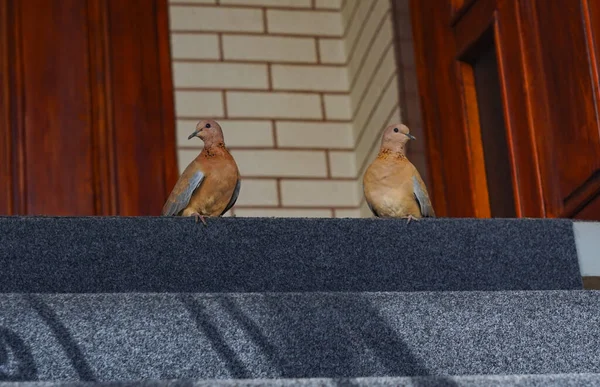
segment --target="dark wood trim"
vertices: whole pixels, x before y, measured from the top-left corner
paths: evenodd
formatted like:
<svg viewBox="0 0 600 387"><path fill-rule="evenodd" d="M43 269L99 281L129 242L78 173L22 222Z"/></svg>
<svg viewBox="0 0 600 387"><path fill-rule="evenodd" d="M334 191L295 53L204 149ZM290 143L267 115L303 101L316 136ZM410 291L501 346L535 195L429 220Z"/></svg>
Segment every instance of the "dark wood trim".
<svg viewBox="0 0 600 387"><path fill-rule="evenodd" d="M560 201L558 197L558 178L555 172L556 166L551 156L553 147L552 138L548 134L547 128L541 127L540 123L548 123L552 121L550 115L548 93L544 79L546 79L541 51L541 38L539 34L538 20L535 9L536 1L528 1L520 2L516 6L520 29L519 33L522 50L522 62L524 77L524 91L525 95L529 129L532 140L531 147L536 150L539 171L544 216L552 218L559 216Z"/></svg>
<svg viewBox="0 0 600 387"><path fill-rule="evenodd" d="M472 5L474 4L475 0L451 0L450 5L451 9L450 14L451 15L450 20L450 25L454 27L469 10Z"/></svg>
<svg viewBox="0 0 600 387"><path fill-rule="evenodd" d="M23 87L22 46L20 28L20 2L11 0L4 0L0 6L0 78L2 85L0 92L0 112L3 118L0 124L4 127L0 141L0 180L6 183L0 190L0 214L12 215L25 214L27 209L25 176L24 118L23 109L24 102Z"/></svg>
<svg viewBox="0 0 600 387"><path fill-rule="evenodd" d="M116 175L115 139L112 109L111 95L110 56L108 30L109 18L106 2L101 0L88 0L89 33L90 45L90 81L92 120L92 155L94 174L95 213L99 215L116 215L118 211L118 181Z"/></svg>
<svg viewBox="0 0 600 387"><path fill-rule="evenodd" d="M175 125L175 111L174 92L172 72L172 61L170 43L170 31L168 9L168 0L157 0L156 12L158 51L161 86L162 118L164 153L164 187L165 199L169 195L179 176L177 165Z"/></svg>
<svg viewBox="0 0 600 387"><path fill-rule="evenodd" d="M586 277L582 277L583 287L584 289L589 290L600 290L600 276L588 276Z"/></svg>
<svg viewBox="0 0 600 387"><path fill-rule="evenodd" d="M475 215L477 217L487 218L491 216L488 188L481 131L479 112L473 67L469 64L464 62L459 62L456 64L457 72L457 79L459 79L462 89L460 97L464 120L463 124L466 132L466 151L470 166L469 171L472 187L471 199L474 203Z"/></svg>
<svg viewBox="0 0 600 387"><path fill-rule="evenodd" d="M499 4L498 20L495 26L495 36L500 79L502 80L501 84L504 113L511 167L517 217L546 217L546 212L542 192L541 173L534 133L532 129L532 118L528 107L536 101L529 101L525 86L528 80L527 73L523 71L523 66L509 66L509 63L517 58L519 63L524 63L523 53L527 49L523 44L521 31L523 27L519 17L518 6L515 2L501 0Z"/></svg>
<svg viewBox="0 0 600 387"><path fill-rule="evenodd" d="M11 123L11 97L10 76L9 72L11 68L9 60L11 56L9 45L11 38L9 20L15 20L9 16L9 1L2 1L0 4L0 85L2 85L0 92L0 124L2 128L0 132L0 181L4 182L0 190L0 215L12 215L14 211L13 206L13 184L14 186L12 171L12 151L11 140L12 136Z"/></svg>
<svg viewBox="0 0 600 387"><path fill-rule="evenodd" d="M144 0L122 2L117 0L53 1L40 3L37 9L26 9L22 1L0 0L0 168L0 215L139 215L158 214L162 204L178 178L173 87L172 82L167 0L152 0L151 6ZM48 28L48 14L61 20L56 28ZM50 36L45 40L35 39L44 29Z"/></svg>

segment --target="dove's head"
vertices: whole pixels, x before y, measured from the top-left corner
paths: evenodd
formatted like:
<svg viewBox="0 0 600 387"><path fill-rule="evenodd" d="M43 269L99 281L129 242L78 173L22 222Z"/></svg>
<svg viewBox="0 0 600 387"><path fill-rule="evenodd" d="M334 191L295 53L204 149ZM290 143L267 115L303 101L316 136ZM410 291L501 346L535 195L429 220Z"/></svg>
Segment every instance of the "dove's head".
<svg viewBox="0 0 600 387"><path fill-rule="evenodd" d="M394 152L400 152L404 154L405 148L406 143L410 140L417 140L414 136L410 134L409 128L406 125L399 123L389 126L384 130L382 140L381 147L390 150Z"/></svg>
<svg viewBox="0 0 600 387"><path fill-rule="evenodd" d="M216 121L212 120L202 120L198 122L198 123L194 132L188 136L188 139L195 137L199 138L204 142L205 146L209 146L220 143L224 142L222 130L220 126Z"/></svg>

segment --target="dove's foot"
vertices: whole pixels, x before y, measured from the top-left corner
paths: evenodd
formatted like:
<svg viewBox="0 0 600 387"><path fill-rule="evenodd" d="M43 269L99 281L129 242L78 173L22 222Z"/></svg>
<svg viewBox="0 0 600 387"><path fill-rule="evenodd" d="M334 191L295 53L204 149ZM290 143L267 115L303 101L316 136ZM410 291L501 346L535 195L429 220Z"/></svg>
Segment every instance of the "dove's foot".
<svg viewBox="0 0 600 387"><path fill-rule="evenodd" d="M411 220L417 221L420 219L413 217L415 216L410 215L406 217L401 217L404 219L408 219L407 221L407 225L409 224Z"/></svg>
<svg viewBox="0 0 600 387"><path fill-rule="evenodd" d="M195 217L195 221L197 224L199 219L204 225L205 226L207 226L205 219L206 218L198 213L194 213L190 215Z"/></svg>

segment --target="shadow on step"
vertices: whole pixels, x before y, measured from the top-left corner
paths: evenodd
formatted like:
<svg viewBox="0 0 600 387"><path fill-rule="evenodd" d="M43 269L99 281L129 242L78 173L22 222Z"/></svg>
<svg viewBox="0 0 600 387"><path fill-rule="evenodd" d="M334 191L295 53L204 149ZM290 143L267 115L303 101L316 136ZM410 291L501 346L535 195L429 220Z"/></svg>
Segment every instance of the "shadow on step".
<svg viewBox="0 0 600 387"><path fill-rule="evenodd" d="M354 383L347 377L399 375L422 376L430 375L427 368L379 314L378 310L372 306L368 300L359 298L353 302L336 302L332 299L321 302L309 310L303 309L300 313L307 313L304 320L291 305L272 302L267 295L263 300L277 326L270 325L268 331L263 330L269 322L263 321L258 324L244 312L234 297L218 297L218 308L213 309L205 303L200 304L194 296L183 294L180 299L200 330L210 341L225 363L232 378L246 379L259 377L306 378L322 377L337 378L339 385L350 386ZM236 347L237 342L230 333L219 327L230 326L234 321L239 330L236 335L246 336L256 348ZM259 367L252 367L252 354L265 360ZM445 386L458 386L455 382L440 375L439 380ZM354 310L351 316L343 310ZM267 363L268 368L259 371ZM421 385L415 379L415 387ZM364 316L364 320L354 316ZM218 324L223 321L229 321L224 324ZM302 322L311 321L309 325ZM319 313L324 310L330 313Z"/></svg>
<svg viewBox="0 0 600 387"><path fill-rule="evenodd" d="M13 331L4 327L0 327L0 381L29 381L38 379L37 372L37 368L33 356L29 347L21 337ZM9 367L9 362L13 363L14 367ZM12 355L14 358L10 359Z"/></svg>
<svg viewBox="0 0 600 387"><path fill-rule="evenodd" d="M61 321L55 312L39 297L32 295L26 295L25 297L29 303L32 309L36 311L52 332L54 336L60 344L64 352L69 359L80 380L85 381L96 381L94 374L83 353L69 331Z"/></svg>
<svg viewBox="0 0 600 387"><path fill-rule="evenodd" d="M4 327L0 327L0 381L30 381L39 379L36 362L30 348L16 332ZM56 340L62 348L64 353L70 361L73 368L76 372L79 380L84 381L96 381L94 374L83 353L69 331L51 307L44 302L41 298L33 295L24 295L24 299L47 326Z"/></svg>

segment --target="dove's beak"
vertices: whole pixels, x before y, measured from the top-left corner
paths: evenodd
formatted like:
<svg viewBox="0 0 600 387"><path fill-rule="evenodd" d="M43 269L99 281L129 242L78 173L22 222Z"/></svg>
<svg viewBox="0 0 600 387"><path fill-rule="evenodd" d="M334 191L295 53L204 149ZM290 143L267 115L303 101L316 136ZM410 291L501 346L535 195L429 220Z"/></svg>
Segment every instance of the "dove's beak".
<svg viewBox="0 0 600 387"><path fill-rule="evenodd" d="M409 133L407 133L406 136L410 138L412 140L416 140L416 137L415 137Z"/></svg>
<svg viewBox="0 0 600 387"><path fill-rule="evenodd" d="M192 138L197 136L198 132L197 130L195 131L191 134L188 136L188 140Z"/></svg>

